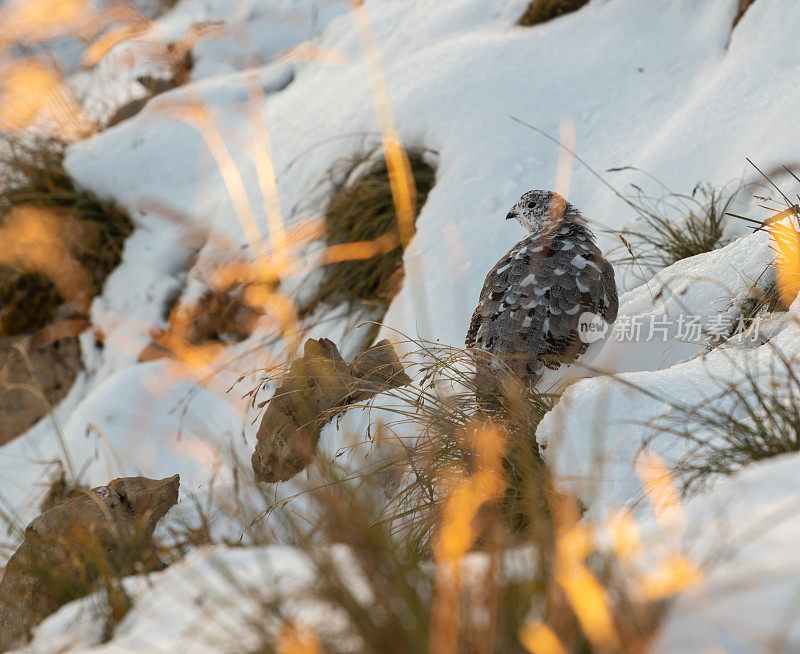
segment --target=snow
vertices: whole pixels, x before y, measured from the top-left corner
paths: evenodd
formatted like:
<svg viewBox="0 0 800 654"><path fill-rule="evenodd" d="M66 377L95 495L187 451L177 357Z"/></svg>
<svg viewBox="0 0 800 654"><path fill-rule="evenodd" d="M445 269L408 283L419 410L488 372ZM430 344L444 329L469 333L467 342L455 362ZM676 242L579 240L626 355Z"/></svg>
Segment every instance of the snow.
<svg viewBox="0 0 800 654"><path fill-rule="evenodd" d="M691 500L684 507L686 529L679 546L698 560L709 562L704 582L678 599L657 639L654 651L659 653L707 651L715 647L727 652L796 651L800 645L800 632L796 618L797 587L800 582L800 558L796 547L797 529L796 517L800 499L796 483L799 461L795 455L786 455L758 465L718 484L714 490Z"/></svg>
<svg viewBox="0 0 800 654"><path fill-rule="evenodd" d="M537 440L547 448L547 460L589 504L599 515L635 497L641 485L635 469L636 456L646 437L652 434L658 419L674 405L688 407L724 402L725 388L743 384L747 373L770 381L768 373L775 368L776 350L791 358L798 333L795 317L797 304L783 322L786 327L759 348L755 332L728 347L710 349L706 341L698 342L679 338L677 316L708 316L716 310L738 316L742 300L772 259L766 232L756 232L712 253L683 260L662 271L653 280L621 296L619 316L601 351L587 364L597 376L570 385L553 411L547 414L537 430ZM641 337L631 342L622 333L625 316L643 316ZM657 318L668 319L666 332L649 337ZM674 449L681 446L666 439L664 446Z"/></svg>
<svg viewBox="0 0 800 654"><path fill-rule="evenodd" d="M552 132L562 117L573 117L580 153L599 168L636 162L640 141L630 127L635 124L644 134L656 129L683 99L680 94L709 57L721 57L728 35L730 7L723 3L706 3L713 14L701 23L718 31L698 33L693 2L664 12L659 3L597 3L539 30L509 28L524 2L489 11L486 2L391 4L371 14L400 135L408 145L424 145L440 152L437 182L418 221L419 231L410 258L421 257L419 272L394 304L386 321L407 333L460 342L469 317L467 309L486 271L520 234L497 218L530 186L550 186L558 149L510 120L516 115ZM184 92L174 91L154 100L140 116L75 147L67 162L72 175L101 194L111 194L126 207L146 199L201 218L213 215L213 228L242 242L236 211L210 160L199 131L164 113ZM345 60L338 64L304 62L297 65L294 83L275 96L266 98L265 114L283 207L293 207L336 158L361 150L377 127L350 16L341 16L324 32L319 45L336 49ZM218 126L229 144L258 222L266 232L257 176L250 157L236 146L253 143L252 126L233 108L248 98L243 79L233 89L213 78L195 88L218 120ZM598 226L622 226L631 218L619 203L599 214L595 194L609 195L587 171L575 170L572 198ZM454 289L452 275L436 273L447 255L441 231L454 222L449 234L463 242L467 282ZM679 50L686 53L681 62L655 68L647 76L647 88L657 88L663 99L655 104L642 97L643 80L632 60L668 55ZM410 287L419 288L426 298L436 298L446 322L410 311ZM283 175L279 173L310 146L315 150ZM575 71L575 79L564 82L561 69ZM624 33L629 46L617 47ZM596 29L600 20L612 33Z"/></svg>
<svg viewBox="0 0 800 654"><path fill-rule="evenodd" d="M102 350L82 336L86 370L52 417L0 449L3 499L24 525L33 515L48 461L69 451L69 465L94 486L120 475L181 476L183 501L175 513L190 513L187 493L229 488L236 468L253 451L256 415L240 396L256 384L256 374L228 393L236 378L287 355L287 345L273 342L269 318L243 343L223 347L210 362L137 361L155 329L165 327L167 302L183 288L183 302L201 294L221 262L247 260L263 246L252 232L253 221L269 250L275 198L269 196L265 158L274 165L282 221L299 242L281 288L299 294L299 279L316 260L313 247L300 238L324 207L327 189L315 186L335 161L376 146L379 127L359 38L347 2L184 0L138 37L119 46L91 72L77 72L69 81L93 116L109 110L95 101L118 105L142 92L133 79L155 67L148 52L187 37L201 23L210 30L195 43L192 83L157 96L136 116L70 147L65 166L79 184L127 208L136 224L120 263L91 307L92 323L105 336ZM795 160L800 131L796 37L800 22L795 0L757 1L731 34L736 0L594 0L580 11L530 29L514 26L527 0L370 1L366 4L383 66L393 117L403 144L434 150L437 180L417 221L417 234L405 255L408 277L387 313L382 338L402 333L460 346L486 273L523 233L504 215L525 190L568 184L570 202L582 209L605 252L619 245L611 232L629 225L635 214L616 194L576 161L568 178L557 178L558 146L513 120L512 116L553 134L574 132L577 154L598 171L634 165L679 192L689 192L700 180L719 186L746 175L748 198L764 189L745 161L749 156L766 171ZM678 315L737 315L739 304L772 259L767 234L755 232L717 251L679 262L638 286L622 268L619 321L603 343L568 374L574 382L536 432L556 473L599 520L641 495L634 462L647 430L671 403L717 402L724 384L741 382L741 368L767 370L777 349L794 353L798 327L787 318L772 328L770 345L736 342L712 351L675 333ZM659 641L660 651L699 651L708 644L746 653L767 639L788 602L799 566L789 546L796 535L789 520L712 570L701 587L678 601ZM156 651L204 651L203 613L176 578L211 575L213 557L234 558L246 585L251 565L272 562L304 579L296 551L250 548L239 551L200 550L152 579L112 641L91 651L134 651L146 633ZM797 457L785 456L720 482L685 506L689 530L709 539L708 510L740 500L730 520L745 532L758 516L792 502ZM77 636L92 648L98 636L89 624L84 635L70 626L88 600L65 607L41 626L29 651L52 651L56 639ZM361 413L324 430L322 455L333 458L367 419ZM669 321L667 332L632 342L619 338L628 318ZM334 339L344 353L358 338L342 320L311 331ZM629 171L608 178L621 191L631 181L659 193L657 184ZM657 441L653 447L667 457L678 454L682 445ZM299 487L289 483L274 490L277 499ZM224 612L238 630L244 618ZM731 237L748 231L734 223ZM740 199L737 211L753 209Z"/></svg>
<svg viewBox="0 0 800 654"><path fill-rule="evenodd" d="M342 618L325 605L308 600L315 577L313 564L307 556L290 547L271 546L267 547L232 548L217 547L194 550L184 559L162 572L149 575L145 578L127 578L125 590L135 598L135 604L116 628L112 642L102 644L97 622L102 622L102 612L91 609L98 599L90 597L65 606L41 624L32 643L22 650L29 653L50 652L68 644L74 652L102 652L106 653L191 651L199 653L255 651L269 634L274 634L281 622L264 620L265 607L278 602L287 617L316 627L321 634L343 628ZM329 553L335 564L352 568L347 551L340 549ZM352 570L348 575L356 597L363 598L366 588Z"/></svg>
<svg viewBox="0 0 800 654"><path fill-rule="evenodd" d="M77 71L69 77L68 84L82 105L87 117L102 124L120 107L129 101L147 96L147 91L136 79L147 74L156 78L171 78L172 54L168 52L168 46L190 47L192 52L191 79L198 80L209 77L227 75L268 63L282 56L289 62L293 61L292 48L306 41L336 16L345 12L348 6L341 0L274 0L267 4L252 1L236 2L229 0L185 0L179 7L168 12L159 20L114 47L92 68ZM291 64L286 64L284 82L291 80Z"/></svg>

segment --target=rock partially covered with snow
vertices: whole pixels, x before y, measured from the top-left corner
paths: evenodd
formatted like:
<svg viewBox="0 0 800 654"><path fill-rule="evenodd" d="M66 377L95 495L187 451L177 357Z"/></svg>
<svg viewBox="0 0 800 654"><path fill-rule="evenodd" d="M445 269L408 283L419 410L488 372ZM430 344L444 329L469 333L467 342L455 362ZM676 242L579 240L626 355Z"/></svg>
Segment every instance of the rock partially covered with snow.
<svg viewBox="0 0 800 654"><path fill-rule="evenodd" d="M73 651L136 652L140 651L165 652L185 651L200 654L212 654L222 651L254 651L274 642L276 633L286 620L312 626L322 636L336 635L340 644L346 643L348 623L341 609L314 598L320 582L313 558L293 548L278 546L256 547L210 547L194 551L183 560L145 578L125 579L125 589L134 601L133 606L116 628L112 642L102 644L98 620L87 610L91 600L76 602L65 607L41 625L26 652L48 652L69 645ZM321 555L336 567L355 598L366 606L370 600L369 588L349 551L341 546Z"/></svg>
<svg viewBox="0 0 800 654"><path fill-rule="evenodd" d="M286 481L304 469L313 459L323 426L352 404L366 401L374 395L411 383L390 342L383 340L348 364L343 360L335 344L327 339L309 339L304 346L304 356L294 361L271 400L261 422L257 435L258 442L252 457L252 466L257 480L268 482Z"/></svg>
<svg viewBox="0 0 800 654"><path fill-rule="evenodd" d="M167 479L155 480L140 477L116 479L79 497L65 501L40 515L28 525L23 542L7 563L0 586L0 650L4 650L25 638L33 626L81 590L88 590L100 574L118 578L142 569L152 568L157 560L153 552L151 539L157 523L177 501L180 478L176 475Z"/></svg>

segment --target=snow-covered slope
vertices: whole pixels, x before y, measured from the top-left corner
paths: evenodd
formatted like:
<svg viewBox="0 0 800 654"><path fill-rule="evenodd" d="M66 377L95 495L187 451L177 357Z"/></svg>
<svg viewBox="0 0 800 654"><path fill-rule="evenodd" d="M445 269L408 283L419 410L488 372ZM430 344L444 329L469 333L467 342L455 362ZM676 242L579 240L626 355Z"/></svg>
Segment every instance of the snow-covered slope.
<svg viewBox="0 0 800 654"><path fill-rule="evenodd" d="M749 154L768 167L787 158L793 111L784 75L752 80L754 92L731 98L715 94L705 106L707 115L725 117L726 137L708 141L696 135L681 153L657 159L653 136L680 119L706 90L708 79L735 73L745 59L748 72L756 55L763 71L785 65L780 35L789 34L796 13L780 2L753 6L730 39L733 1L595 1L579 12L529 30L513 26L525 3L472 2L369 3L370 12L399 133L406 144L430 147L438 153L437 182L418 220L418 233L407 255L410 275L384 321L394 329L455 344L460 344L484 274L521 234L501 218L522 190L553 185L559 148L511 120L513 115L556 134L562 121L573 121L578 152L598 169L627 164L640 165L679 190L703 180L721 183L740 173ZM139 228L129 241L120 266L93 307L93 321L105 335L107 346L93 369L93 403L105 404L113 414L118 385L106 382L110 375L149 376L154 368L167 380L163 365L135 366L136 355L149 342L151 326L163 326L163 309L191 255L200 251L195 270L208 269L221 260L237 257L246 240L240 218L251 210L264 234L268 233L260 178L254 162L269 145L257 137L253 119L268 130L282 209L288 225L308 216L291 214L336 159L374 145L377 120L351 15L335 18L316 40L320 50L333 55L294 63L294 81L277 94L268 94L283 62L246 74L220 75L156 97L140 115L71 148L66 167L80 183L129 207ZM579 165L572 175L571 199L594 221L595 228L624 226L633 212ZM179 111L182 102L199 98L206 104L247 192L247 209L230 199L231 188L220 170L220 155L209 150L206 133ZM765 93L782 97L784 130L755 140L742 137L753 121L754 106ZM765 29L782 22L771 47L750 51L738 36L739 31ZM83 439L88 418L72 418L67 440ZM250 98L253 83L268 93L255 116ZM178 432L178 412L173 423L152 434L158 441ZM227 360L248 349L250 342L226 352ZM611 247L614 238L600 234L600 246ZM256 361L237 361L237 371ZM216 442L217 436L201 433L196 436ZM141 472L161 473L136 463ZM695 130L689 117L683 131ZM126 419L113 422L126 430ZM117 442L112 428L106 438Z"/></svg>
<svg viewBox="0 0 800 654"><path fill-rule="evenodd" d="M3 495L23 523L35 513L36 485L47 471L42 462L69 451L69 465L93 485L124 474L162 477L180 472L184 491L230 480L232 459L247 461L254 444L253 414L230 386L241 374L265 365L284 351L272 342L267 319L246 342L225 347L215 362L194 367L171 361L137 362L155 327L165 327L165 307L192 265L188 287L221 262L245 258L259 246L247 234L251 215L269 246L271 197L265 197L264 154L272 159L283 220L290 231L324 208L313 188L335 161L378 144L378 119L358 36L347 3L282 0L271 3L207 3L185 0L155 25L165 42L177 39L195 23L222 20L232 28L225 37L199 41L192 83L154 98L139 115L70 148L66 168L81 185L128 208L136 226L119 266L92 307L92 322L104 334L105 348L97 348L88 334L83 337L87 371L51 420L0 449ZM795 160L800 134L800 62L796 48L800 9L795 0L758 0L731 32L737 0L594 0L578 12L529 29L514 25L527 0L370 0L366 4L376 39L395 122L403 143L436 151L437 181L418 219L416 236L406 255L408 277L385 318L386 329L460 345L485 274L522 234L504 214L524 190L555 187L559 147L513 120L514 116L552 134L572 134L577 153L597 170L636 165L678 192L690 192L699 180L721 185L745 173L747 156L767 170ZM711 352L669 330L661 338L629 342L611 337L590 365L597 372L623 373L621 381L599 376L574 384L537 432L557 472L576 489L596 516L635 498L641 487L632 464L646 424L664 411L663 395L677 402L695 402L720 393L713 379L736 382L736 364L768 365L770 347L731 347ZM732 312L771 260L767 235L757 232L718 251L683 261L621 296L620 317L647 319ZM603 250L618 246L606 229L621 229L634 219L633 211L584 167L574 163L568 197L588 215ZM741 509L745 513L792 500L791 472L798 463L793 456L760 465L696 500L696 507L770 478L763 500ZM687 597L663 636L662 651L680 651L701 616ZM757 593L716 605L726 621L746 613L761 597ZM703 588L715 593L734 580L734 565L716 568ZM106 651L126 651L123 635L147 625L136 611ZM799 334L789 320L771 344L790 351ZM743 653L763 636L749 634L725 642ZM324 446L333 452L344 434L326 429ZM319 335L346 338L342 325L326 325ZM641 177L626 173L609 178L618 188ZM632 384L652 391L649 399L629 388ZM187 110L200 102L208 114Z"/></svg>
<svg viewBox="0 0 800 654"><path fill-rule="evenodd" d="M696 497L685 505L685 529L679 544L673 539L669 545L678 546L696 560L705 562L705 578L702 583L678 599L657 639L654 651L664 653L713 651L738 652L793 652L800 649L800 632L797 619L797 589L800 582L800 558L795 544L798 532L797 515L800 505L800 492L797 487L798 457L792 454L773 459L719 483L713 491ZM664 543L665 535L652 532L652 541Z"/></svg>

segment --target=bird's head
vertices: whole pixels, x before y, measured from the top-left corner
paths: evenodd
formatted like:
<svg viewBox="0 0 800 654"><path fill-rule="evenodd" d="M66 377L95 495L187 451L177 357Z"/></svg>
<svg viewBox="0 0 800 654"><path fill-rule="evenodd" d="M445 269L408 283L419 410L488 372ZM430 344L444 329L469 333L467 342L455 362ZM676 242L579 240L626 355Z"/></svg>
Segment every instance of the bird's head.
<svg viewBox="0 0 800 654"><path fill-rule="evenodd" d="M515 219L528 231L533 234L540 233L558 225L563 221L581 217L578 209L569 203L560 195L552 191L532 190L524 193L507 214L506 219Z"/></svg>

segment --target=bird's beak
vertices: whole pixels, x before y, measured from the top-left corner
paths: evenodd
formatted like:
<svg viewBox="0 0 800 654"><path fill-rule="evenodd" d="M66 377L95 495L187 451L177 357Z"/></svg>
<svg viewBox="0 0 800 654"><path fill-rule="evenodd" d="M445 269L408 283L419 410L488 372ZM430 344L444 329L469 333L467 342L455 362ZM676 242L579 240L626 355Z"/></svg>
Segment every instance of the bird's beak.
<svg viewBox="0 0 800 654"><path fill-rule="evenodd" d="M515 212L511 211L506 216L506 220L513 219L517 218Z"/></svg>

